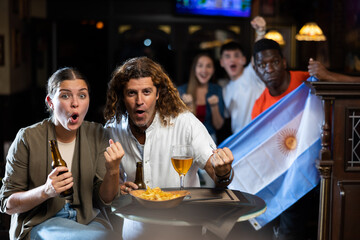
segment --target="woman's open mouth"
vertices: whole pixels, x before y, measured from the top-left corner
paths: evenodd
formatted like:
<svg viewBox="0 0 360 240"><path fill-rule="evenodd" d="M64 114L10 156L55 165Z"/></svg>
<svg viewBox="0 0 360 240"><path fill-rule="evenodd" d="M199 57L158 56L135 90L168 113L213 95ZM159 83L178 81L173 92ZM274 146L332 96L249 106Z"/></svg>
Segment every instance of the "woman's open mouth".
<svg viewBox="0 0 360 240"><path fill-rule="evenodd" d="M71 123L76 123L78 121L79 117L79 115L78 114L74 114L70 116L72 117L70 119Z"/></svg>

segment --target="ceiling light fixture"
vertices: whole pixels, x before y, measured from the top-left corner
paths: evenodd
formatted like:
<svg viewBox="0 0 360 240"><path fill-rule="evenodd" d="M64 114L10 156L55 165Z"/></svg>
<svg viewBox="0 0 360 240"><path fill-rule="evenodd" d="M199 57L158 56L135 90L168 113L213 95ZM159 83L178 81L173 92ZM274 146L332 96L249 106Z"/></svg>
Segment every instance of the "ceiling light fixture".
<svg viewBox="0 0 360 240"><path fill-rule="evenodd" d="M326 41L326 38L319 26L314 22L308 22L300 29L299 33L295 36L296 40L301 41Z"/></svg>
<svg viewBox="0 0 360 240"><path fill-rule="evenodd" d="M285 42L283 37L280 32L279 32L275 30L271 30L267 33L266 33L264 37L268 39L271 39L275 41L281 46L285 45Z"/></svg>

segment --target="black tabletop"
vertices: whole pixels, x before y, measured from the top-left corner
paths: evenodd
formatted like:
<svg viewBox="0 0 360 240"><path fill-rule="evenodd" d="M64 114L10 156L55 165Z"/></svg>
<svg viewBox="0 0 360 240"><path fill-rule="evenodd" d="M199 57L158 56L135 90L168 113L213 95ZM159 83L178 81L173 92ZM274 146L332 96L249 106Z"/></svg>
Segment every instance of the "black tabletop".
<svg viewBox="0 0 360 240"><path fill-rule="evenodd" d="M131 195L123 195L113 202L112 207L112 212L121 217L137 221L144 222L178 226L189 226L200 225L208 227L211 226L221 227L222 224L234 224L238 221L244 221L262 214L266 209L266 204L262 199L254 195L234 190L226 189L200 188L186 188L190 193L190 198L184 199L182 203L174 208L164 209L155 209L147 208L138 203ZM173 189L162 189L165 190L175 190Z"/></svg>

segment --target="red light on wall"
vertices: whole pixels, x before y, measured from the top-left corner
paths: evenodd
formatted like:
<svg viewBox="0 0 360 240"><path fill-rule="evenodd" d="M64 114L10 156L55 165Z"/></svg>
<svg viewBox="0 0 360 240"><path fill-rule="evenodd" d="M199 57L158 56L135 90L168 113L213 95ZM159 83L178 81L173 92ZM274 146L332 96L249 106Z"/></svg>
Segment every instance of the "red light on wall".
<svg viewBox="0 0 360 240"><path fill-rule="evenodd" d="M96 23L96 28L99 29L103 29L104 25L105 24L101 21L100 21Z"/></svg>

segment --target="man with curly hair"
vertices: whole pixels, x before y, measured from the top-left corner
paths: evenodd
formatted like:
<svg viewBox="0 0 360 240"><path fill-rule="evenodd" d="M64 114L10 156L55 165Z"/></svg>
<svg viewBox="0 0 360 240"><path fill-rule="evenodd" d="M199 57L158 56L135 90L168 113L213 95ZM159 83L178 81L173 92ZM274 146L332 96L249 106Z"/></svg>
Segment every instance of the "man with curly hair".
<svg viewBox="0 0 360 240"><path fill-rule="evenodd" d="M192 146L194 151L194 158L192 166L186 175L185 182L185 187L200 187L200 182L197 172L198 168L204 169L213 180L218 187L226 187L231 181L234 175L231 166L233 159L232 152L227 148L215 150L215 144L204 125L194 116L182 101L177 90L168 76L159 64L146 57L131 58L114 71L108 86L107 99L104 115L107 122L106 126L112 134L115 141L119 141L123 146L125 153L121 163L121 193L125 194L138 187L135 183L136 162L143 162L144 175L144 182L149 187L179 187L179 176L172 165L170 151L172 145L188 144ZM158 232L144 233L144 224L132 222L130 228L130 220L124 220L123 239L142 239L143 235L147 240L151 236L155 237ZM154 230L157 226L151 226L150 229ZM179 235L180 239L184 239L184 235Z"/></svg>

